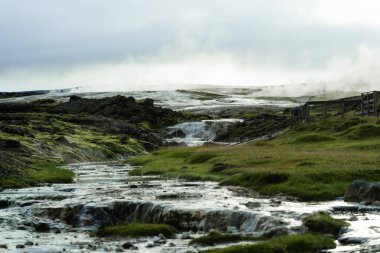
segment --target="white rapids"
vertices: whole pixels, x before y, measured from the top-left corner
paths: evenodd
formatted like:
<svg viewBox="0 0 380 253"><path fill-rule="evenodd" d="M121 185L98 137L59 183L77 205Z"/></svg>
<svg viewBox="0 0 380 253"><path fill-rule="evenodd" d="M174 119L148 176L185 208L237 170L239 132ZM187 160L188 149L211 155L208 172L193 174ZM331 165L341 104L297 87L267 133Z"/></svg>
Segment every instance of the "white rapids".
<svg viewBox="0 0 380 253"><path fill-rule="evenodd" d="M175 142L184 143L188 146L198 146L202 145L206 142L212 142L216 136L217 132L228 128L232 124L239 122L243 122L243 119L234 119L228 118L230 119L223 119L207 120L192 122L186 122L175 125L168 128L169 134L172 134L179 130L186 135L183 137L179 137L174 135L172 138L167 139L168 142L175 141Z"/></svg>

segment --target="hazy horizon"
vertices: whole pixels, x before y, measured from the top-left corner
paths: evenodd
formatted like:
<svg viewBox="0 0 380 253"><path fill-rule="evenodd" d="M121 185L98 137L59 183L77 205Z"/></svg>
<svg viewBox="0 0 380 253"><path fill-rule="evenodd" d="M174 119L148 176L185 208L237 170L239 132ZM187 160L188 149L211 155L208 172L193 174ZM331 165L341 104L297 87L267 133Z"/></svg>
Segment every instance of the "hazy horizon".
<svg viewBox="0 0 380 253"><path fill-rule="evenodd" d="M285 85L307 83L310 89L345 90L380 90L380 20L377 12L380 2L373 0L356 1L330 0L270 0L235 1L221 0L168 0L164 1L152 0L112 0L108 1L92 0L37 0L32 2L25 0L0 1L0 91L11 91L70 88L80 86L98 91L121 90L173 89L190 87L198 85L256 86Z"/></svg>

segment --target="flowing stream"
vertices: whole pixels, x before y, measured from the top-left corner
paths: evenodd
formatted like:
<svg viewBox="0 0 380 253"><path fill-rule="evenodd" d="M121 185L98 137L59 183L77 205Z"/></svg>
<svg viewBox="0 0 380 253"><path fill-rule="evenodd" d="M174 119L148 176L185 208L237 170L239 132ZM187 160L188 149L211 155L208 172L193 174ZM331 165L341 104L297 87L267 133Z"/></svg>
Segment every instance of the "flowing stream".
<svg viewBox="0 0 380 253"><path fill-rule="evenodd" d="M328 211L334 213L334 217L348 220L351 216L351 227L340 237L363 244L340 246L331 252L380 252L380 208L349 204L340 200L320 203L303 203L291 200L275 198L264 198L238 187L222 187L213 182L189 182L177 180L163 180L157 177L143 177L129 176L128 172L133 168L127 165L91 163L89 164L74 164L67 166L76 173L76 184L55 184L29 188L0 191L0 252L123 252L123 243L130 242L139 249L132 252L197 252L205 248L197 246L188 246L191 237L195 238L212 229L217 229L225 232L257 235L279 233L298 233L304 231L301 220L306 214L318 211ZM118 224L122 221L152 223L167 223L175 226L182 231L175 239L168 239L165 244L154 244L155 238L144 238L134 239L120 238L113 240L90 237L90 233L101 226ZM353 214L357 219L352 220Z"/></svg>

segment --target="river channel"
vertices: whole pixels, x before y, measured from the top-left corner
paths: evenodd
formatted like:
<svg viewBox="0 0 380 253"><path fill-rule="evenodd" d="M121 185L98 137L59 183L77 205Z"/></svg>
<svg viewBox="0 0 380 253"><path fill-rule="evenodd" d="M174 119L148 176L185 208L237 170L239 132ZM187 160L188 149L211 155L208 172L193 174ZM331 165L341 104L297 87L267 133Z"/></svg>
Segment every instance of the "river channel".
<svg viewBox="0 0 380 253"><path fill-rule="evenodd" d="M350 246L339 245L333 252L380 252L380 208L347 203L340 200L317 203L304 203L284 198L265 198L238 187L223 187L214 182L189 182L178 180L166 180L156 177L143 177L129 176L128 172L133 169L131 166L114 163L87 163L66 166L76 173L76 182L72 184L56 184L20 189L11 189L0 192L0 252L116 252L124 250L121 245L129 241L139 249L133 252L197 252L205 248L197 246L189 246L190 237L195 238L213 229L217 229L226 232L259 235L276 231L286 231L290 233L299 233L303 231L302 218L309 213L320 211L328 211L336 218L350 220L351 227L339 238L362 243ZM90 233L101 226L117 224L124 221L150 223L166 223L174 225L182 231L175 239L168 239L165 244L153 244L154 238L145 238L133 239L121 238L114 240L91 237Z"/></svg>

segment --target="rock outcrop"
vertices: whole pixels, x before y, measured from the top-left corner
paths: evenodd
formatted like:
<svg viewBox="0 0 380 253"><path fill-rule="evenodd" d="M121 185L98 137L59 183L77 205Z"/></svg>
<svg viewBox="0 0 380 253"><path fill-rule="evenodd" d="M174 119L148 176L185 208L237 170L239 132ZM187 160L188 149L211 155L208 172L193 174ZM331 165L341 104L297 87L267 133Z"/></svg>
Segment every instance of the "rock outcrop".
<svg viewBox="0 0 380 253"><path fill-rule="evenodd" d="M365 181L361 180L354 180L348 188L344 195L344 200L347 202L364 202L368 204L370 204L376 201L380 201L380 182L369 183Z"/></svg>
<svg viewBox="0 0 380 253"><path fill-rule="evenodd" d="M36 215L48 217L52 219L60 219L75 227L92 226L100 227L118 224L125 222L152 223L162 223L171 225L180 230L208 231L214 229L226 232L228 227L235 227L238 231L247 232L254 232L261 233L270 237L280 234L287 234L288 231L285 225L288 225L282 219L264 215L260 213L239 210L221 209L204 210L200 209L176 208L169 204L139 201L120 201L111 203L67 206L60 208L47 208L37 211Z"/></svg>
<svg viewBox="0 0 380 253"><path fill-rule="evenodd" d="M111 118L128 120L132 123L148 122L152 125L157 127L168 126L176 123L179 115L178 113L170 109L158 107L154 106L153 99L146 99L142 102L138 102L132 97L126 97L118 95L119 96L109 97L101 99L93 99L81 98L77 96L72 96L68 102L60 104L48 110L53 113L57 113L74 114L83 113Z"/></svg>

